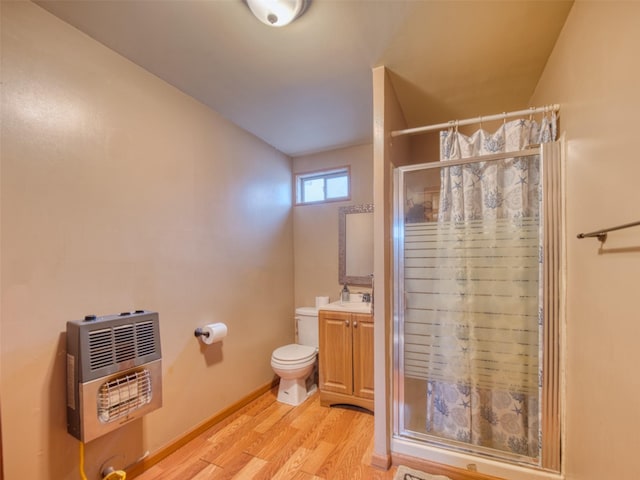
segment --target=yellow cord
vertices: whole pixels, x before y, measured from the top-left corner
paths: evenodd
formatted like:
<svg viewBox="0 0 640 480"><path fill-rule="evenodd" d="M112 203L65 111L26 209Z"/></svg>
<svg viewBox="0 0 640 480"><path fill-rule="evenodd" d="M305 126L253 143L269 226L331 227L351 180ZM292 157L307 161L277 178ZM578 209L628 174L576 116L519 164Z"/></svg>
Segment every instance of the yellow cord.
<svg viewBox="0 0 640 480"><path fill-rule="evenodd" d="M84 468L84 444L81 440L79 449L80 453L80 462L79 467L80 475L82 480L87 480L86 473L85 475Z"/></svg>
<svg viewBox="0 0 640 480"><path fill-rule="evenodd" d="M79 468L80 476L82 480L88 480L84 471L84 443L80 440L79 451ZM126 480L126 471L122 470L114 470L102 477L106 480Z"/></svg>

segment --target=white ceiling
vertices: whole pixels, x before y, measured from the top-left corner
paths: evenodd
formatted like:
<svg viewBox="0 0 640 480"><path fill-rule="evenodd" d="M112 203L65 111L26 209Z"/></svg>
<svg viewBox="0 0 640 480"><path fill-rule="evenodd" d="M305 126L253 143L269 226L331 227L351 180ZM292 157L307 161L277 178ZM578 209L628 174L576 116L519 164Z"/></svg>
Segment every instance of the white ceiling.
<svg viewBox="0 0 640 480"><path fill-rule="evenodd" d="M409 127L526 108L573 1L565 0L441 1L423 0L314 0L305 14L293 24L280 28L268 27L254 18L242 0L45 0L36 3L176 87L204 103L228 119L290 156L368 142L372 139L372 67L387 65Z"/></svg>

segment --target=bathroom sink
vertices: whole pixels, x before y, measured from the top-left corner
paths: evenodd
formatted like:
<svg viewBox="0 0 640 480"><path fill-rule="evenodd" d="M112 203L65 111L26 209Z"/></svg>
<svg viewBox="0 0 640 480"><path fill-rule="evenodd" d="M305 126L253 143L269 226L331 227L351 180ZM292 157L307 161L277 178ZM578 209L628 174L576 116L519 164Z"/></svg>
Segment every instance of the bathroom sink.
<svg viewBox="0 0 640 480"><path fill-rule="evenodd" d="M336 302L329 303L320 307L320 309L336 311L341 311L354 313L358 313L371 314L371 302L353 301L344 302L342 301L334 301Z"/></svg>

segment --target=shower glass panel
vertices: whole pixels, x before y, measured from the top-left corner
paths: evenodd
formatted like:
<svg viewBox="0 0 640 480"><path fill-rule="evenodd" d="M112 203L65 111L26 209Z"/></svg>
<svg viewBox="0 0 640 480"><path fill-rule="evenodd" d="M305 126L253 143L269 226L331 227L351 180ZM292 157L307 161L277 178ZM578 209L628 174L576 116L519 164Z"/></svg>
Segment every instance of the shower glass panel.
<svg viewBox="0 0 640 480"><path fill-rule="evenodd" d="M399 167L396 176L395 252L396 273L395 312L395 436L431 445L532 466L541 466L544 404L541 379L545 339L543 330L545 269L542 255L545 236L541 156L530 151L493 155L490 161L474 159ZM481 182L485 175L509 176L527 170L527 181L523 188L503 191L498 195ZM442 215L452 190L466 190L457 194L471 214L463 216ZM478 199L469 198L469 191L450 181L449 168L468 175L464 182L477 182ZM492 202L510 203L509 209L496 209Z"/></svg>

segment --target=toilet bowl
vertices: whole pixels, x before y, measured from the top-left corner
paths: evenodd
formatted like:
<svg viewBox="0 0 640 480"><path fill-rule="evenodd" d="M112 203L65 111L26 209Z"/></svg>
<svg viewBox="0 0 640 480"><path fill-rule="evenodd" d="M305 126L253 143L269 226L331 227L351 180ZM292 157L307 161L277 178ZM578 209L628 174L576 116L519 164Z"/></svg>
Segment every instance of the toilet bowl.
<svg viewBox="0 0 640 480"><path fill-rule="evenodd" d="M307 389L307 381L314 370L317 354L316 348L310 346L294 344L290 344L276 349L272 354L271 365L274 371L280 378L280 384L278 392L278 401L291 405L299 405L318 388L314 385Z"/></svg>
<svg viewBox="0 0 640 480"><path fill-rule="evenodd" d="M271 365L274 371L280 378L280 383L277 400L283 403L295 406L300 404L316 391L317 387L314 383L318 345L318 332L317 309L310 307L296 308L296 316L298 339L298 343L283 346L274 350L271 357Z"/></svg>

